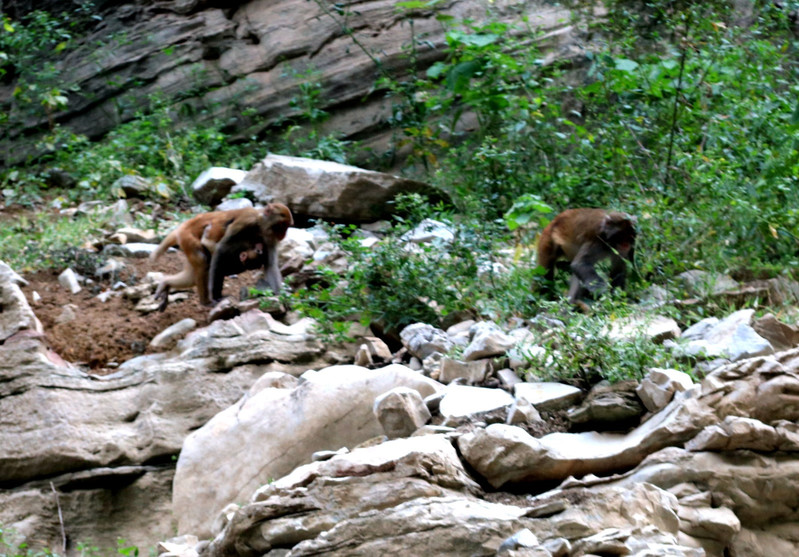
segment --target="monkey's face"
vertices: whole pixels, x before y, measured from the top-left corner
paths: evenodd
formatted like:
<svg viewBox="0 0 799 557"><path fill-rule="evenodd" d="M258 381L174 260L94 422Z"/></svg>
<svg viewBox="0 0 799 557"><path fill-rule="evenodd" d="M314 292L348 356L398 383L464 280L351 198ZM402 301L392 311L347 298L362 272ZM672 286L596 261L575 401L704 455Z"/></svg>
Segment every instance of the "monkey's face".
<svg viewBox="0 0 799 557"><path fill-rule="evenodd" d="M609 213L605 218L601 228L601 236L609 245L619 252L622 257L627 257L634 246L637 233L635 225L636 221L635 217L630 216L625 213Z"/></svg>
<svg viewBox="0 0 799 557"><path fill-rule="evenodd" d="M289 208L281 203L269 203L264 211L270 224L270 228L275 238L279 241L285 238L288 228L294 224L293 217Z"/></svg>

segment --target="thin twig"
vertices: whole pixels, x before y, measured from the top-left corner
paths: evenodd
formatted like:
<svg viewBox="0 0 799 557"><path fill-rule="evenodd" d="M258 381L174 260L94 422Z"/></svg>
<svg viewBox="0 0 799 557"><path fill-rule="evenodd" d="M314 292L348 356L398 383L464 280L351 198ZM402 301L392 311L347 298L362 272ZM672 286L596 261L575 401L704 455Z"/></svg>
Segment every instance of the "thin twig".
<svg viewBox="0 0 799 557"><path fill-rule="evenodd" d="M686 18L684 37L681 43L681 51L680 67L677 86L675 93L670 134L668 154L665 170L665 182L669 183L670 175L670 171L676 130L678 109L684 70L688 50L687 43L690 26L690 12Z"/></svg>
<svg viewBox="0 0 799 557"><path fill-rule="evenodd" d="M62 555L66 555L67 541L62 511L58 494L52 481L50 483L54 496L57 507L60 527L62 539Z"/></svg>

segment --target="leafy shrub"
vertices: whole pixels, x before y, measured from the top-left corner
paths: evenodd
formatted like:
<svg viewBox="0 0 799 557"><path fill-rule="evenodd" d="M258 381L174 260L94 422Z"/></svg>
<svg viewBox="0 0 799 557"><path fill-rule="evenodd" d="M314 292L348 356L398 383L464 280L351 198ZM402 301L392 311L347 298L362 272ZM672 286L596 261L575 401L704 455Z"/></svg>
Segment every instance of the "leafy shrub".
<svg viewBox="0 0 799 557"><path fill-rule="evenodd" d="M575 313L568 316L564 326L554 326L538 332L535 344L544 347L543 351L526 353L528 372L535 380L555 380L572 383L582 387L589 387L603 379L615 382L629 379L641 380L651 367L675 368L690 372L666 347L654 343L641 332L622 341L609 335L609 322L607 316L622 318L630 316L630 312L609 297L597 302L601 309L596 314L588 315Z"/></svg>

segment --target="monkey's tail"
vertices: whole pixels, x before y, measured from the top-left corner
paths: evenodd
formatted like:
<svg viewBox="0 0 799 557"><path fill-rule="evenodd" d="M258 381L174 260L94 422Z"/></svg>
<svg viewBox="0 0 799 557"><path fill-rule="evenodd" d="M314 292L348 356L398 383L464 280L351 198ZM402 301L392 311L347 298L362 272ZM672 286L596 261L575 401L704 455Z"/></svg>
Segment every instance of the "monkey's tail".
<svg viewBox="0 0 799 557"><path fill-rule="evenodd" d="M166 236L156 249L150 255L150 259L154 261L156 260L170 247L177 245L177 230L173 230Z"/></svg>

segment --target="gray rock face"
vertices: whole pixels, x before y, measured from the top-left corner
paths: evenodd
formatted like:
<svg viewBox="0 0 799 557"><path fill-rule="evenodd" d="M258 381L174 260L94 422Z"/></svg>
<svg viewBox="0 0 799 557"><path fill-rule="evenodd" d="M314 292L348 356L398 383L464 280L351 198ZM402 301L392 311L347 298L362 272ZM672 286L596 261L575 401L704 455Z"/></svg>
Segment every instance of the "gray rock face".
<svg viewBox="0 0 799 557"><path fill-rule="evenodd" d="M412 355L422 360L434 353L445 354L455 346L447 334L442 330L423 323L415 323L404 328L400 334L403 344Z"/></svg>
<svg viewBox="0 0 799 557"><path fill-rule="evenodd" d="M302 376L308 378L295 389L263 389L218 414L204 426L188 436L181 451L174 482L173 503L180 533L192 533L208 538L214 518L229 503L243 500L260 486L291 471L297 466L310 461L313 452L354 446L382 433L381 425L373 414L373 405L376 397L398 386L408 386L426 397L441 388L437 383L401 365L393 365L377 370L369 370L355 366L336 366Z"/></svg>
<svg viewBox="0 0 799 557"><path fill-rule="evenodd" d="M369 222L389 216L391 206L387 203L400 193L430 193L431 188L425 184L396 176L332 162L270 154L265 159L255 165L239 184L232 188L232 192L249 192L261 203L277 201L287 204L296 215L301 217L342 220L352 222Z"/></svg>
<svg viewBox="0 0 799 557"><path fill-rule="evenodd" d="M0 363L0 479L6 487L0 495L0 523L53 548L59 547L61 537L51 480L58 491L70 539L91 540L101 547L114 547L119 536L143 548L154 544L153 536L166 536L172 531L171 488L174 471L170 467L148 466L153 462L166 462L179 452L187 435L241 398L261 375L273 369L303 372L277 362L304 353L309 366L323 351L319 342L296 328L280 327L252 312L224 324L214 325L187 338L173 352L138 358L124 363L116 374L103 377L90 376L64 361L48 349L37 329L37 322L18 287L11 282L0 282L0 290L6 298L2 317L16 320L6 328L10 336L3 342ZM228 355L216 359L217 350Z"/></svg>
<svg viewBox="0 0 799 557"><path fill-rule="evenodd" d="M386 435L389 439L393 439L410 436L415 431L427 423L432 416L418 391L407 387L397 387L377 397L374 404L374 412Z"/></svg>
<svg viewBox="0 0 799 557"><path fill-rule="evenodd" d="M75 132L94 137L102 136L118 123L130 120L152 94L183 94L183 103L202 107L198 121L226 121L247 138L284 118L297 115L303 108L291 105L309 79L296 68L313 68L313 80L323 84L318 107L332 114L321 131L364 141L364 146L384 150L393 134L386 124L393 112L383 90L372 87L379 76L378 67L346 35L341 22L322 12L317 3L301 0L249 1L226 4L222 10L207 2L173 2L162 6L139 2L103 15L103 25L85 39L84 45L59 61L82 91L70 96L68 108L58 114L58 121ZM346 22L369 53L378 53L383 67L395 76L408 75L410 61L403 51L411 39L408 26L399 23L401 16L391 3L369 0L350 12ZM568 11L535 2L497 11L497 17L506 21L520 21L520 12L531 15L548 44L557 43L560 59L575 54L565 48L571 33ZM425 37L425 47L419 49L415 70L421 71L444 56L445 32L432 9L412 10L416 37ZM20 161L36 150L37 137L27 135L24 131L48 127L44 113L39 121L29 120L11 129L2 143L0 165ZM436 9L462 20L485 21L487 0L448 0ZM254 118L242 117L242 107L250 107L258 116ZM125 37L110 42L107 37Z"/></svg>
<svg viewBox="0 0 799 557"><path fill-rule="evenodd" d="M246 171L221 167L211 167L200 174L191 185L191 190L194 196L198 201L207 205L214 206L218 204L230 191L232 187L241 182L246 175Z"/></svg>
<svg viewBox="0 0 799 557"><path fill-rule="evenodd" d="M609 554L684 555L693 557L703 555L677 544L680 523L676 496L650 485L640 484L630 488L612 487L590 492L579 487L562 496L552 495L537 500L529 497L523 505L493 503L474 497L480 489L468 478L451 444L441 436L432 435L389 442L304 466L256 492L249 503L232 513L222 531L200 552L203 557L268 554L274 550L289 549L292 556L319 555L343 556L396 554L457 556L468 555L568 555L574 545L574 555L607 554L610 546L616 550ZM566 501L570 495L580 502L573 506ZM548 518L531 518L540 514Z"/></svg>
<svg viewBox="0 0 799 557"><path fill-rule="evenodd" d="M688 355L709 359L720 357L724 357L733 361L772 353L774 349L766 339L757 334L751 325L754 309L745 309L733 313L722 320L715 318L706 318L685 330L682 336L684 343L678 344L678 350Z"/></svg>
<svg viewBox="0 0 799 557"><path fill-rule="evenodd" d="M701 424L708 425L713 422L712 414L694 398L682 397L650 420L627 434L594 433L552 433L537 440L518 427L501 424L493 424L466 434L459 438L458 445L465 460L493 486L499 487L510 482L563 479L570 475L581 476L587 473L606 473L627 468L638 463L654 451L690 438L698 433Z"/></svg>

